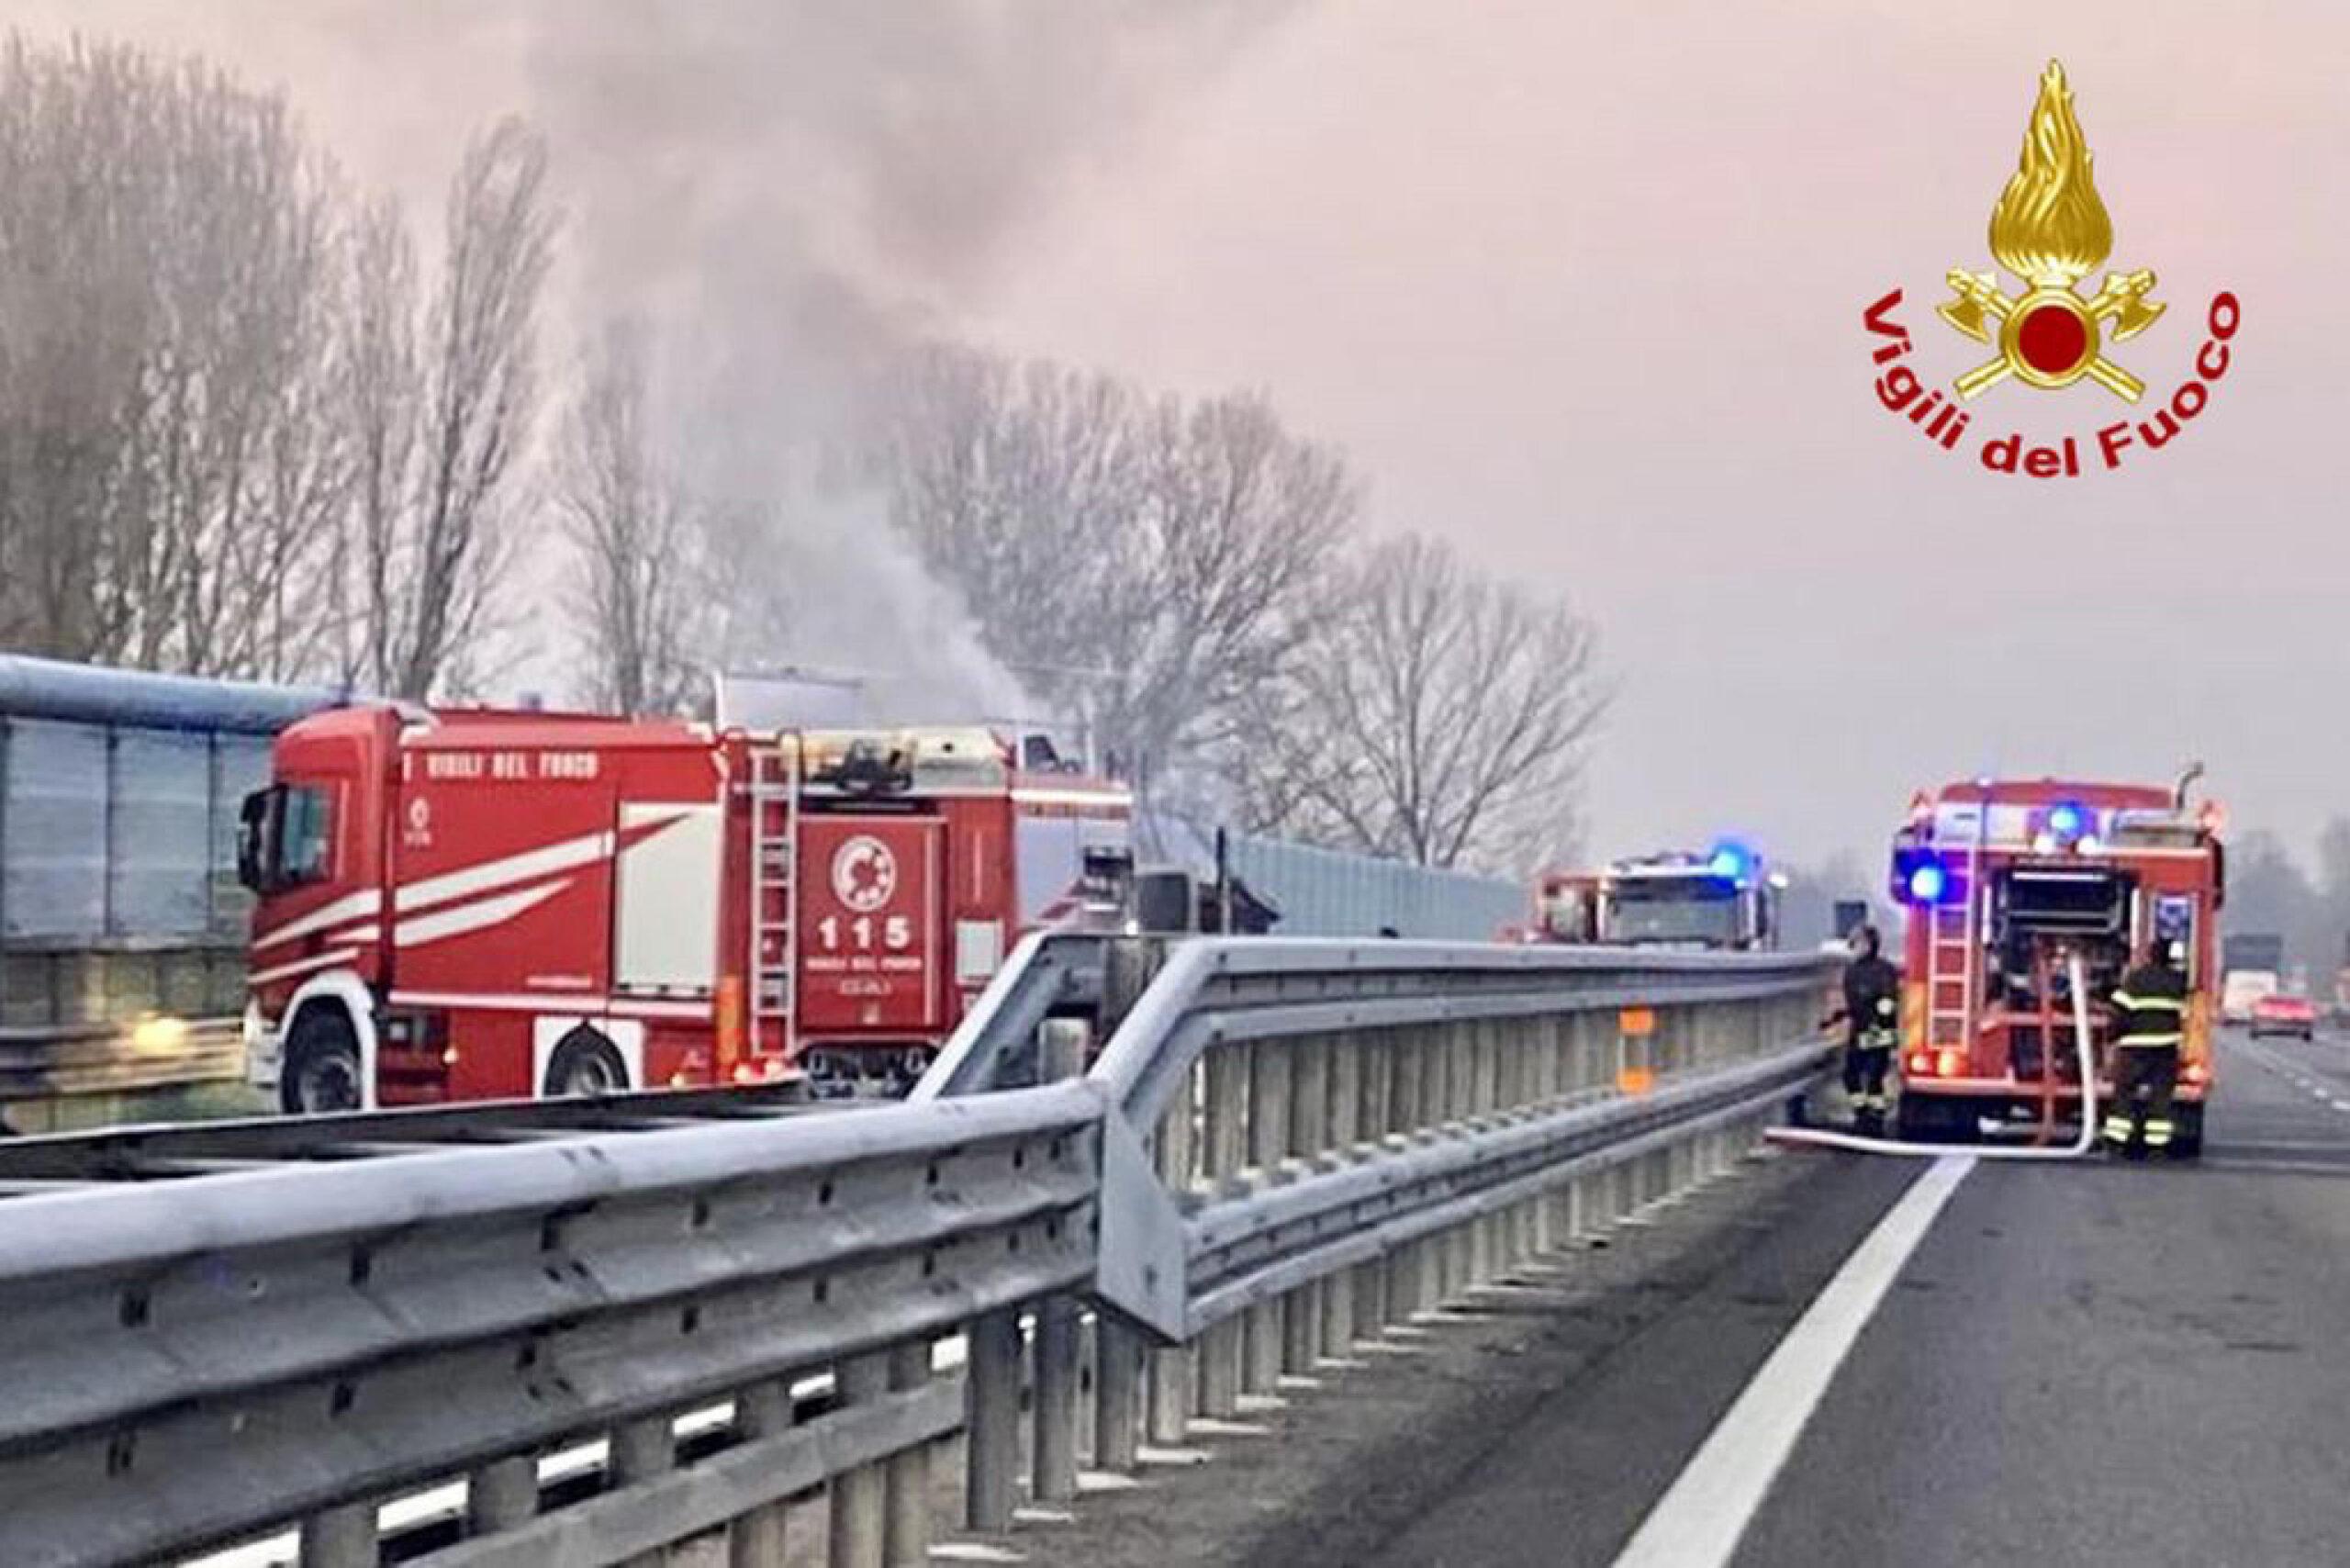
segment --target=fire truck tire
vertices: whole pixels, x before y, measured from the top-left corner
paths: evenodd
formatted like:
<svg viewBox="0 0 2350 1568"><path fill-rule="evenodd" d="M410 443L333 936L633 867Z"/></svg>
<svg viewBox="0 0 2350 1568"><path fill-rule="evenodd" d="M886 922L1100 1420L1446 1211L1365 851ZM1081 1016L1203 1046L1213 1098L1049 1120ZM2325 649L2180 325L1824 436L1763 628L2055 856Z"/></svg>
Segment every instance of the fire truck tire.
<svg viewBox="0 0 2350 1568"><path fill-rule="evenodd" d="M1976 1111L1973 1103L1942 1096L1904 1094L1897 1101L1896 1117L1897 1134L1903 1141L1939 1143L1973 1141Z"/></svg>
<svg viewBox="0 0 2350 1568"><path fill-rule="evenodd" d="M542 1091L544 1098L562 1098L626 1092L630 1087L625 1063L611 1042L594 1029L582 1025L566 1034L551 1053Z"/></svg>
<svg viewBox="0 0 2350 1568"><path fill-rule="evenodd" d="M291 1031L280 1088L281 1108L289 1114L314 1114L357 1110L362 1104L361 1060L356 1034L347 1014L337 1005L315 1003L302 1010Z"/></svg>

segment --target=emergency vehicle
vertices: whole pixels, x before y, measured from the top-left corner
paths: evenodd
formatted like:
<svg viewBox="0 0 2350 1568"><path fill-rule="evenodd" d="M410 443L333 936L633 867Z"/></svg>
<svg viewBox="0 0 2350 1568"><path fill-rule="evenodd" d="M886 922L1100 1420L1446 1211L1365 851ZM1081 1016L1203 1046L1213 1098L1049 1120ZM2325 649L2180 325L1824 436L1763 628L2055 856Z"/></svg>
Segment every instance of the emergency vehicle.
<svg viewBox="0 0 2350 1568"><path fill-rule="evenodd" d="M2185 778L2177 788L2038 780L1955 782L1918 797L1893 842L1890 892L1906 912L1899 1129L1905 1137L1973 1137L1985 1123L2039 1122L2048 1137L2059 1121L2077 1121L2080 1090L2070 960L2080 958L2100 1094L2110 1092L2109 996L2142 943L2165 941L2191 987L2177 1091L2177 1155L2199 1152L2213 1070L2210 1047L2219 915L2225 891L2221 812L2215 801L2189 807Z"/></svg>
<svg viewBox="0 0 2350 1568"><path fill-rule="evenodd" d="M272 783L242 802L239 874L254 890L246 1017L249 1078L293 1111L750 1081L805 1070L813 1080L907 1079L919 1072L1024 931L1045 924L1119 921L1131 886L1131 798L1124 787L1068 769L1044 736L971 727L758 733L679 722L372 705L326 711L293 724L276 741Z"/></svg>
<svg viewBox="0 0 2350 1568"><path fill-rule="evenodd" d="M1729 950L1756 950L1775 945L1778 879L1765 872L1759 857L1741 845L1724 842L1705 854L1669 853L1617 861L1601 872L1548 872L1537 885L1533 940L1577 945L1593 943Z"/></svg>

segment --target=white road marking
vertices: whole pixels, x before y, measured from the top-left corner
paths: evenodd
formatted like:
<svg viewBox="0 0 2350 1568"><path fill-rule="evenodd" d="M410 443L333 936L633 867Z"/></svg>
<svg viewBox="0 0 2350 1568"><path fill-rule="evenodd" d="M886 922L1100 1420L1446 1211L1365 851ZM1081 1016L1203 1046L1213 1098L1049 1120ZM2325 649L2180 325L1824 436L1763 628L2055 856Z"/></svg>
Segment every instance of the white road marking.
<svg viewBox="0 0 2350 1568"><path fill-rule="evenodd" d="M1862 1241L1760 1369L1671 1486L1654 1506L1617 1560L1615 1568L1717 1568L1729 1562L1746 1529L1852 1344L1954 1190L1976 1162L1973 1156L1954 1155L1936 1159Z"/></svg>
<svg viewBox="0 0 2350 1568"><path fill-rule="evenodd" d="M946 1542L930 1546L928 1554L932 1561L990 1563L1016 1563L1025 1562L1025 1557L1021 1552L980 1542Z"/></svg>

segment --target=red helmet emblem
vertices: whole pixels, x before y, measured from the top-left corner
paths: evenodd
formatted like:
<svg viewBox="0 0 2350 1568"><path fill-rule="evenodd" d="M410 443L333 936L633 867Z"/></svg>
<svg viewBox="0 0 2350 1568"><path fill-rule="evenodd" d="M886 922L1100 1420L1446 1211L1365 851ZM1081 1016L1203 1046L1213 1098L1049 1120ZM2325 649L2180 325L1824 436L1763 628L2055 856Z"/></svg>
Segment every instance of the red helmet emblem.
<svg viewBox="0 0 2350 1568"><path fill-rule="evenodd" d="M834 895L843 906L856 913L870 913L888 903L895 891L898 877L895 857L888 846L874 836L860 834L845 841L834 855L830 874Z"/></svg>

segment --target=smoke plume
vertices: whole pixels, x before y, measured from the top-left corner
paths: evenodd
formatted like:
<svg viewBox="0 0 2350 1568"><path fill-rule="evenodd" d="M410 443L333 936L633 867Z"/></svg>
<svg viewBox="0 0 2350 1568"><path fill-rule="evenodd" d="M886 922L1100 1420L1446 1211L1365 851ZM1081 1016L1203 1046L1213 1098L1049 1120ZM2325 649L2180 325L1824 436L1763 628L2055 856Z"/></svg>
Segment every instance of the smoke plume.
<svg viewBox="0 0 2350 1568"><path fill-rule="evenodd" d="M1174 110L1276 11L1237 0L1186 7L1136 1L1015 6L967 2L888 8L823 0L715 0L668 7L543 0L520 40L527 111L550 134L571 203L576 264L565 287L576 319L617 310L649 320L666 349L660 376L688 482L725 512L722 659L740 665L793 663L885 677L901 699L955 712L1025 711L1018 682L985 655L969 610L924 572L865 482L859 458L883 388L904 356L928 339L954 336L959 317L1017 257L1069 179L1108 168L1158 115Z"/></svg>

